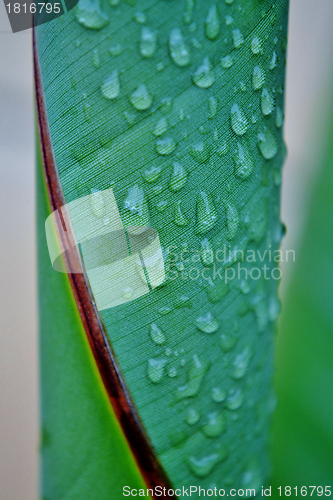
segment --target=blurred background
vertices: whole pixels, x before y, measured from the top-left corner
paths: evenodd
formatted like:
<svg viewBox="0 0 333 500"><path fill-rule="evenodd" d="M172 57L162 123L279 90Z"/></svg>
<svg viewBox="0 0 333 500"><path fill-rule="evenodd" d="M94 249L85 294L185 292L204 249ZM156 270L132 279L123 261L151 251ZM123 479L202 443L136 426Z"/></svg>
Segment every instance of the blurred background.
<svg viewBox="0 0 333 500"><path fill-rule="evenodd" d="M283 243L285 249L296 249L296 263L283 264L283 283L280 290L283 307L277 342L277 368L276 385L280 398L274 426L273 453L275 465L275 484L299 485L312 483L318 485L333 484L333 199L333 57L333 0L291 0L287 78L285 137L289 154L284 170L282 201L282 218L289 229ZM34 172L34 111L31 43L31 32L11 33L4 6L0 4L0 215L0 500L36 500L38 480L38 385L37 362L38 356L37 331Z"/></svg>

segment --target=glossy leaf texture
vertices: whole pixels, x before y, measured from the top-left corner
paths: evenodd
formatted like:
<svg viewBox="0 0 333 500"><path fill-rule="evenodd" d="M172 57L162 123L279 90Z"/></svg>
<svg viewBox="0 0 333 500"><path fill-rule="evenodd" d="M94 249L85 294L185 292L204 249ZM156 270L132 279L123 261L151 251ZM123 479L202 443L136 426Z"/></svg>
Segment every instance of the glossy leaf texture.
<svg viewBox="0 0 333 500"><path fill-rule="evenodd" d="M100 311L100 316L120 367L123 378L154 450L173 486L238 487L258 488L267 481L269 470L267 443L274 398L272 384L275 321L279 313L278 280L271 275L277 264L272 257L279 246L284 231L279 216L281 172L285 151L283 140L284 74L286 51L287 1L253 0L206 1L144 0L101 3L80 0L78 7L58 20L36 28L36 43L51 141L60 184L67 203L92 193L112 188L124 227L149 225L157 231L162 246L167 277L163 285L130 302ZM52 305L56 293L46 285L42 292ZM66 463L74 450L64 446L61 464ZM46 373L55 364L64 362L61 357L52 360L51 351ZM45 471L45 484L52 482L56 469ZM106 482L99 498L108 498L108 486Z"/></svg>

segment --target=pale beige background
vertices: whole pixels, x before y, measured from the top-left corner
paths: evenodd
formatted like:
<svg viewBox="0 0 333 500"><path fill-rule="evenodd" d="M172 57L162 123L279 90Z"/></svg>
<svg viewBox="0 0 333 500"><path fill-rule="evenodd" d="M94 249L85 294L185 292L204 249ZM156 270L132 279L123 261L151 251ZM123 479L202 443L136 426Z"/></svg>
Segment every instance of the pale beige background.
<svg viewBox="0 0 333 500"><path fill-rule="evenodd" d="M37 349L35 256L34 191L34 129L31 48L31 33L11 34L3 5L0 0L0 231L0 500L37 500L38 403L37 398ZM286 139L289 149L289 155L284 174L283 203L283 218L288 227L288 234L284 242L286 248L297 247L307 211L307 202L320 162L320 154L329 108L327 100L331 100L333 31L333 0L291 0L287 102ZM285 271L284 288L292 271L289 266Z"/></svg>

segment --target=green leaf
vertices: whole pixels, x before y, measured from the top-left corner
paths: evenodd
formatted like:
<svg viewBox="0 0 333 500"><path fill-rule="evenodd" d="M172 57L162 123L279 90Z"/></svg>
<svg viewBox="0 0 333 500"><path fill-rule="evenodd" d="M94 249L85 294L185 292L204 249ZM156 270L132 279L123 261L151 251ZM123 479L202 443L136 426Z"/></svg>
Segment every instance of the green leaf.
<svg viewBox="0 0 333 500"><path fill-rule="evenodd" d="M153 447L173 487L260 487L268 478L267 439L273 405L272 380L273 339L277 314L277 280L263 277L263 265L271 272L275 264L267 253L278 248L282 235L279 217L280 177L284 153L281 123L277 126L277 113L283 106L287 1L238 0L234 2L196 2L139 0L135 2L88 3L80 1L76 11L37 29L36 44L42 79L51 142L64 200L68 203L98 191L112 190L124 226L150 226L156 230L163 250L167 277L162 285L131 301L129 289L124 290L124 303L99 311L126 385ZM240 256L259 250L264 257L255 263L261 270L260 279L249 277L254 264ZM252 83L254 69L259 63L266 75L264 90ZM54 293L44 284L42 294L53 308ZM52 483L55 472L45 468L45 485ZM151 330L163 332L165 342L155 342ZM42 371L49 372L57 360L51 356ZM63 445L63 464L72 452L72 447ZM207 246L213 250L213 260L200 255ZM99 282L91 287L97 302ZM106 422L101 422L99 432L104 433ZM111 493L105 482L104 496ZM189 412L199 418L188 419Z"/></svg>

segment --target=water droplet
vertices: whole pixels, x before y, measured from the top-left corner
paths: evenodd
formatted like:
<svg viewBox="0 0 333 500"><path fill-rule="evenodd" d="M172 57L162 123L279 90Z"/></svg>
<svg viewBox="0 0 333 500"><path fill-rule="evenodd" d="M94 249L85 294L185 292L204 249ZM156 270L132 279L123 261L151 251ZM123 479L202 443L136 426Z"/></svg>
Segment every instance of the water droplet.
<svg viewBox="0 0 333 500"><path fill-rule="evenodd" d="M281 311L281 303L279 299L274 295L273 294L270 298L269 303L269 307L268 312L270 321L275 322L278 317Z"/></svg>
<svg viewBox="0 0 333 500"><path fill-rule="evenodd" d="M233 205L229 204L226 209L226 213L228 232L228 239L231 239L236 235L239 223L239 218L237 208Z"/></svg>
<svg viewBox="0 0 333 500"><path fill-rule="evenodd" d="M171 57L175 64L181 67L187 66L190 62L190 54L185 44L182 33L179 28L173 28L170 33L169 43L170 53Z"/></svg>
<svg viewBox="0 0 333 500"><path fill-rule="evenodd" d="M138 110L146 110L151 107L152 102L152 98L150 94L149 94L145 85L141 84L136 88L131 95L130 100L133 106Z"/></svg>
<svg viewBox="0 0 333 500"><path fill-rule="evenodd" d="M189 151L190 155L196 160L200 163L202 163L207 162L210 157L210 149L207 143L203 142L201 142L190 146Z"/></svg>
<svg viewBox="0 0 333 500"><path fill-rule="evenodd" d="M261 490L261 488L264 483L264 478L262 477L261 468L259 464L258 464L256 460L252 459L250 463L248 464L246 469L242 477L242 486L248 490L255 490L256 492Z"/></svg>
<svg viewBox="0 0 333 500"><path fill-rule="evenodd" d="M98 190L94 189L91 190L91 195L90 199L91 205L92 210L95 216L99 218L103 217L105 214L105 205L102 192Z"/></svg>
<svg viewBox="0 0 333 500"><path fill-rule="evenodd" d="M212 388L212 392L211 397L214 402L220 403L224 401L227 395L226 391L218 387L214 387L216 388Z"/></svg>
<svg viewBox="0 0 333 500"><path fill-rule="evenodd" d="M231 118L231 126L236 135L244 135L246 132L248 128L248 122L244 113L242 109L236 103L232 106L230 114Z"/></svg>
<svg viewBox="0 0 333 500"><path fill-rule="evenodd" d="M114 70L109 77L107 77L101 86L101 91L103 96L107 99L113 99L117 98L120 92L120 84L119 80L118 71Z"/></svg>
<svg viewBox="0 0 333 500"><path fill-rule="evenodd" d="M254 55L256 55L262 51L262 47L260 39L256 36L252 38L251 45L251 50Z"/></svg>
<svg viewBox="0 0 333 500"><path fill-rule="evenodd" d="M172 153L175 149L176 145L173 139L169 137L165 137L167 138L161 138L156 140L155 148L157 152L161 155L168 155Z"/></svg>
<svg viewBox="0 0 333 500"><path fill-rule="evenodd" d="M197 318L195 322L197 327L201 332L206 333L214 333L218 330L219 326L219 324L217 320L212 316L211 312L208 312L208 313Z"/></svg>
<svg viewBox="0 0 333 500"><path fill-rule="evenodd" d="M160 176L163 170L162 166L153 166L143 171L142 175L144 179L145 180L149 183L155 182Z"/></svg>
<svg viewBox="0 0 333 500"><path fill-rule="evenodd" d="M154 358L156 359L149 359L148 362L148 367L147 371L149 380L154 383L158 383L163 379L164 373L164 369L167 362L167 360L165 359L160 359Z"/></svg>
<svg viewBox="0 0 333 500"><path fill-rule="evenodd" d="M219 34L220 30L220 22L218 10L216 4L212 6L211 6L208 12L207 19L206 17L205 30L206 36L209 40L213 40L216 39Z"/></svg>
<svg viewBox="0 0 333 500"><path fill-rule="evenodd" d="M208 101L209 107L209 111L208 118L210 119L216 116L218 108L218 102L216 98L212 96L213 97L210 97Z"/></svg>
<svg viewBox="0 0 333 500"><path fill-rule="evenodd" d="M262 155L266 160L271 159L276 155L278 150L278 146L277 141L274 135L266 128L265 127L258 135L258 146L260 151Z"/></svg>
<svg viewBox="0 0 333 500"><path fill-rule="evenodd" d="M124 116L126 120L126 121L129 125L133 125L135 121L136 117L135 114L131 113L127 111L124 112Z"/></svg>
<svg viewBox="0 0 333 500"><path fill-rule="evenodd" d="M144 24L146 21L146 16L143 12L139 11L135 13L134 17L135 21L139 24Z"/></svg>
<svg viewBox="0 0 333 500"><path fill-rule="evenodd" d="M153 134L154 135L157 137L161 136L162 135L167 131L168 127L168 123L166 119L165 118L161 118L157 123L154 129Z"/></svg>
<svg viewBox="0 0 333 500"><path fill-rule="evenodd" d="M171 98L165 97L167 98L163 98L161 101L160 109L163 114L165 114L171 111L172 107L172 102L173 104L172 98Z"/></svg>
<svg viewBox="0 0 333 500"><path fill-rule="evenodd" d="M218 218L216 210L213 202L210 196L206 192L202 191L198 194L196 212L197 218L197 222L196 233L201 234L206 233L212 229L216 223Z"/></svg>
<svg viewBox="0 0 333 500"><path fill-rule="evenodd" d="M277 56L276 52L273 52L272 58L269 64L269 70L273 70L277 65Z"/></svg>
<svg viewBox="0 0 333 500"><path fill-rule="evenodd" d="M112 46L108 49L111 56L117 56L122 53L123 49L121 45L121 44L118 43Z"/></svg>
<svg viewBox="0 0 333 500"><path fill-rule="evenodd" d="M143 27L141 32L140 51L141 55L146 58L149 58L153 56L156 50L157 34L149 28L147 27Z"/></svg>
<svg viewBox="0 0 333 500"><path fill-rule="evenodd" d="M213 264L214 260L214 252L208 238L204 238L201 242L201 247L200 256L203 263L204 264L209 265Z"/></svg>
<svg viewBox="0 0 333 500"><path fill-rule="evenodd" d="M188 373L188 382L183 386L177 388L176 395L176 399L179 400L197 395L200 389L204 376L209 368L210 365L208 361L201 361L198 356L194 354L192 359L191 366Z"/></svg>
<svg viewBox="0 0 333 500"><path fill-rule="evenodd" d="M248 347L246 347L241 353L236 356L234 361L233 364L233 369L231 375L234 379L239 379L243 378L248 368L252 355L252 353Z"/></svg>
<svg viewBox="0 0 333 500"><path fill-rule="evenodd" d="M281 128L283 124L284 120L283 112L282 111L280 107L277 107L276 110L276 115L275 124L277 128Z"/></svg>
<svg viewBox="0 0 333 500"><path fill-rule="evenodd" d="M178 201L175 206L175 210L174 223L179 226L185 226L189 224L189 222L187 218L183 215L181 208L181 201Z"/></svg>
<svg viewBox="0 0 333 500"><path fill-rule="evenodd" d="M109 4L112 6L118 6L120 2L120 0L109 0Z"/></svg>
<svg viewBox="0 0 333 500"><path fill-rule="evenodd" d="M83 26L90 29L100 30L101 29L108 24L109 20L108 16L105 12L101 10L99 0L79 0L79 1L76 7L76 11L75 15L78 22Z"/></svg>
<svg viewBox="0 0 333 500"><path fill-rule="evenodd" d="M220 448L219 452L215 452L202 458L198 458L191 456L188 460L188 464L190 469L197 477L201 478L205 478L211 473L213 469L218 463L226 458L228 454L226 448Z"/></svg>
<svg viewBox="0 0 333 500"><path fill-rule="evenodd" d="M249 281L246 279L245 279L241 281L240 286L241 291L243 294L247 294L249 293L251 288L250 285Z"/></svg>
<svg viewBox="0 0 333 500"><path fill-rule="evenodd" d="M235 346L237 342L237 338L228 334L225 333L221 335L220 340L220 346L223 351L226 352L230 351Z"/></svg>
<svg viewBox="0 0 333 500"><path fill-rule="evenodd" d="M234 0L225 0L225 2L227 5L231 5L232 4Z"/></svg>
<svg viewBox="0 0 333 500"><path fill-rule="evenodd" d="M231 68L234 62L233 57L230 55L226 55L228 56L223 57L220 59L220 63L222 67L222 68L226 69Z"/></svg>
<svg viewBox="0 0 333 500"><path fill-rule="evenodd" d="M196 86L200 88L208 88L214 83L215 79L213 68L212 68L208 57L206 57L198 68L193 75L192 79Z"/></svg>
<svg viewBox="0 0 333 500"><path fill-rule="evenodd" d="M156 66L156 70L160 72L161 71L165 68L164 64L163 62L159 62Z"/></svg>
<svg viewBox="0 0 333 500"><path fill-rule="evenodd" d="M177 376L177 369L174 367L170 367L168 371L168 376L171 378L173 378Z"/></svg>
<svg viewBox="0 0 333 500"><path fill-rule="evenodd" d="M159 212L163 212L166 208L168 206L168 202L165 200L160 200L156 205L156 207L155 205L157 211Z"/></svg>
<svg viewBox="0 0 333 500"><path fill-rule="evenodd" d="M157 325L156 323L152 323L151 325L150 334L151 339L157 344L163 344L166 340L165 334L163 332Z"/></svg>
<svg viewBox="0 0 333 500"><path fill-rule="evenodd" d="M170 180L169 185L169 187L172 191L177 192L186 184L187 180L187 174L188 176L186 169L179 163L174 161L173 165L173 169Z"/></svg>
<svg viewBox="0 0 333 500"><path fill-rule="evenodd" d="M254 162L252 157L248 149L245 145L238 142L237 145L237 150L236 154L234 158L235 164L235 175L242 180L246 180L250 176L253 171L254 167Z"/></svg>
<svg viewBox="0 0 333 500"><path fill-rule="evenodd" d="M100 61L98 49L94 49L92 53L92 56L93 64L95 68L99 68L100 64Z"/></svg>
<svg viewBox="0 0 333 500"><path fill-rule="evenodd" d="M185 10L183 16L183 21L185 25L187 25L191 23L194 9L194 0L185 0Z"/></svg>
<svg viewBox="0 0 333 500"><path fill-rule="evenodd" d="M222 434L222 433L225 429L225 418L223 414L216 412L212 412L207 415L208 423L202 427L202 431L206 437L216 437Z"/></svg>
<svg viewBox="0 0 333 500"><path fill-rule="evenodd" d="M242 34L239 29L236 29L232 31L232 35L234 48L240 48L243 43L244 43L244 39Z"/></svg>
<svg viewBox="0 0 333 500"><path fill-rule="evenodd" d="M261 109L264 116L267 116L272 113L272 112L274 108L274 97L269 93L267 89L264 88L261 95Z"/></svg>
<svg viewBox="0 0 333 500"><path fill-rule="evenodd" d="M186 419L185 419L187 424L190 425L194 425L200 420L200 416L199 412L195 409L193 408L189 408L187 412Z"/></svg>
<svg viewBox="0 0 333 500"><path fill-rule="evenodd" d="M230 410L235 410L239 408L240 408L243 403L244 399L243 393L242 393L241 389L231 389L229 392L228 397L226 401L226 407Z"/></svg>
<svg viewBox="0 0 333 500"><path fill-rule="evenodd" d="M124 202L124 209L129 212L129 214L125 213L126 214L122 217L124 225L139 226L144 226L149 225L149 213L148 204L146 199L144 195L144 190L137 185L133 185L135 186L129 188L127 196Z"/></svg>
<svg viewBox="0 0 333 500"><path fill-rule="evenodd" d="M225 22L226 26L230 26L233 22L233 20L232 16L228 15L225 18Z"/></svg>
<svg viewBox="0 0 333 500"><path fill-rule="evenodd" d="M265 80L265 75L264 71L259 67L261 66L255 66L253 71L252 82L253 89L256 90L260 89L263 87Z"/></svg>

